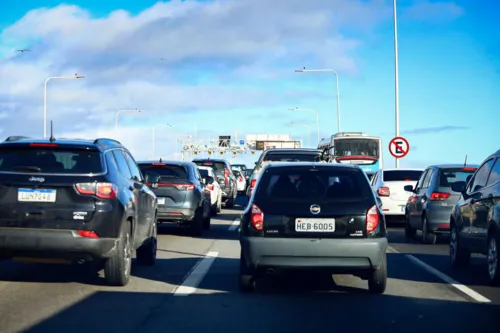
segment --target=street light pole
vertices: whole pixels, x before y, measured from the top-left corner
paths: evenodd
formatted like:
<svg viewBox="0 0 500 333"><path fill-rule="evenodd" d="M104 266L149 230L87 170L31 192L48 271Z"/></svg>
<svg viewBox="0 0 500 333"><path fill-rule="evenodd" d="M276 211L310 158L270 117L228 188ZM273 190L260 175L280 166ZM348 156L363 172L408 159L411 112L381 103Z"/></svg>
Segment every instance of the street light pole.
<svg viewBox="0 0 500 333"><path fill-rule="evenodd" d="M308 144L310 148L311 146L311 130L309 125L300 124L296 124L292 122L290 122L289 125L290 126L302 127L306 127L308 130Z"/></svg>
<svg viewBox="0 0 500 333"><path fill-rule="evenodd" d="M323 69L309 70L304 67L301 69L297 69L294 71L299 73L316 72L323 72L332 73L335 75L336 79L336 84L337 104L337 113L338 129L338 133L340 133L341 129L341 119L340 114L341 116L340 105L340 99L339 78L338 73L336 70L332 69Z"/></svg>
<svg viewBox="0 0 500 333"><path fill-rule="evenodd" d="M46 78L45 82L44 83L44 130L44 138L47 138L47 86L48 82L52 79L81 79L86 77L82 75L75 74L74 76L54 76Z"/></svg>
<svg viewBox="0 0 500 333"><path fill-rule="evenodd" d="M152 140L152 158L154 161L155 157L155 134L156 128L165 127L170 128L173 126L169 124L164 124L166 125L157 125L153 127Z"/></svg>
<svg viewBox="0 0 500 333"><path fill-rule="evenodd" d="M119 110L116 112L115 119L115 129L118 129L118 123L119 115L120 113L131 112L135 112L139 113L144 112L141 110L136 109L132 110Z"/></svg>
<svg viewBox="0 0 500 333"><path fill-rule="evenodd" d="M304 108L294 107L296 108L290 108L287 110L298 111L308 111L315 112L316 116L317 135L318 145L320 141L320 132L319 117L319 113L318 111L314 109Z"/></svg>
<svg viewBox="0 0 500 333"><path fill-rule="evenodd" d="M398 40L397 17L397 1L393 0L393 6L394 28L394 43L395 77L395 131L396 137L399 137L399 86L398 51ZM399 168L399 158L395 158L395 164L396 168Z"/></svg>

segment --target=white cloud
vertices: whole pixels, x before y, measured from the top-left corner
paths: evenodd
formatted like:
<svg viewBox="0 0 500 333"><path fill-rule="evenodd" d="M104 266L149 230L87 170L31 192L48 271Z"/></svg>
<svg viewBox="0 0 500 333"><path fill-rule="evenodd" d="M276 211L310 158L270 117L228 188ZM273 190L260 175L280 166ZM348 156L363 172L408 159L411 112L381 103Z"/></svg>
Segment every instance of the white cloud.
<svg viewBox="0 0 500 333"><path fill-rule="evenodd" d="M160 2L136 15L119 9L105 17L96 18L84 8L68 5L32 10L17 22L1 32L0 54L5 54L7 45L11 55L0 61L0 104L10 117L1 119L5 135L23 134L37 136L42 134L43 98L43 81L50 76L81 74L87 77L81 80L52 80L48 83L47 98L48 120L54 120L56 130L64 129L65 136L74 137L78 136L89 137L120 135L113 132L115 110L137 108L147 110L145 114L126 120L141 123L170 122L175 117L177 123L184 121L186 126L197 121L202 131L203 117L219 112L230 114L231 110L245 108L264 109L290 101L290 92L272 90L260 85L248 86L255 80L268 80L270 86L279 87L286 76L293 76L293 68L303 65L333 67L344 73L355 72L357 68L352 56L361 41L342 35L343 29L356 29L361 33L368 31L388 15L388 8L383 0L368 1L340 0L314 0L305 2L301 0L272 1L258 0L220 0L209 2ZM123 140L135 153L147 156L150 143L147 127L128 128ZM32 52L16 53L11 48L15 40L19 45L14 48L29 47ZM165 154L172 154L175 150L170 143L164 143ZM226 116L223 120L226 132L231 125ZM203 78L203 84L196 84L199 78Z"/></svg>

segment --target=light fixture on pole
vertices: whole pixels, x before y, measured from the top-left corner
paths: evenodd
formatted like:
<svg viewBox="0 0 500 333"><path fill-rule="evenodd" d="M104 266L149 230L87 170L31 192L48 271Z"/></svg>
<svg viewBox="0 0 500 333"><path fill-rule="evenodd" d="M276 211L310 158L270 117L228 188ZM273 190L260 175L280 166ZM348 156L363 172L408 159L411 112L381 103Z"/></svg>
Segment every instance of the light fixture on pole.
<svg viewBox="0 0 500 333"><path fill-rule="evenodd" d="M287 125L291 126L302 127L304 127L308 129L308 146L311 147L311 130L309 125L300 124L296 124L292 122L291 122Z"/></svg>
<svg viewBox="0 0 500 333"><path fill-rule="evenodd" d="M302 108L297 107L293 108L289 108L288 110L295 111L308 111L315 112L316 116L317 134L317 139L319 145L320 139L320 134L319 117L319 113L317 110L308 108Z"/></svg>
<svg viewBox="0 0 500 333"><path fill-rule="evenodd" d="M143 110L135 109L131 110L120 110L116 111L115 120L115 129L118 129L118 124L119 114L122 113L139 113L143 112Z"/></svg>
<svg viewBox="0 0 500 333"><path fill-rule="evenodd" d="M46 78L45 82L44 83L44 130L44 138L47 138L47 85L50 80L55 79L82 79L86 77L82 75L75 74L74 76L54 76Z"/></svg>
<svg viewBox="0 0 500 333"><path fill-rule="evenodd" d="M341 125L340 116L341 113L340 108L340 101L339 78L338 73L336 70L332 69L312 69L314 70L303 68L301 69L296 69L295 72L300 73L307 73L311 72L311 73L315 72L332 73L335 75L336 79L336 83L337 103L337 113L338 129L338 133L340 133L341 129L340 123Z"/></svg>
<svg viewBox="0 0 500 333"><path fill-rule="evenodd" d="M169 124L164 124L166 125L157 125L153 127L152 138L152 158L154 161L155 157L155 134L156 128L170 128L173 126Z"/></svg>

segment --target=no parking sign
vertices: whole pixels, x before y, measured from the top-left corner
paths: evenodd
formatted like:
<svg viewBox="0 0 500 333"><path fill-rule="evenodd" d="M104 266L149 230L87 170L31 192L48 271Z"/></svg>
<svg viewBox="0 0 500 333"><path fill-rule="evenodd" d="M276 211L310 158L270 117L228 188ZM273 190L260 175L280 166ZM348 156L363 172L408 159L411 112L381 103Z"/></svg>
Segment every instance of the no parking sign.
<svg viewBox="0 0 500 333"><path fill-rule="evenodd" d="M408 153L410 149L410 146L408 142L405 138L401 137L395 137L390 141L389 146L389 151L394 158L401 158L405 157Z"/></svg>

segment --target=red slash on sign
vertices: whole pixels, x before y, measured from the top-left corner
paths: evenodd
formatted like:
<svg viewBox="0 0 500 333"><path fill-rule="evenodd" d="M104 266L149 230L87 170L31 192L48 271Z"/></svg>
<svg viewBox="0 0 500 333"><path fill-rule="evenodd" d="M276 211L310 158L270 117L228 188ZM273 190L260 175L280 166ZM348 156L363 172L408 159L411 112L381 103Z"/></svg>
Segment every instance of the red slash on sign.
<svg viewBox="0 0 500 333"><path fill-rule="evenodd" d="M405 138L401 137L395 137L390 141L389 146L389 151L393 157L397 158L401 158L405 157L408 153L410 149L409 143L408 142Z"/></svg>

